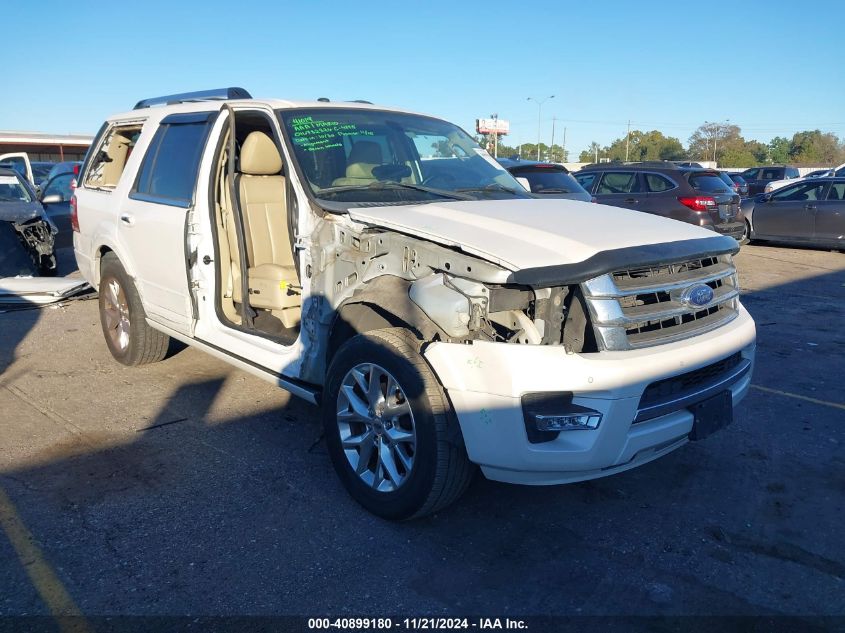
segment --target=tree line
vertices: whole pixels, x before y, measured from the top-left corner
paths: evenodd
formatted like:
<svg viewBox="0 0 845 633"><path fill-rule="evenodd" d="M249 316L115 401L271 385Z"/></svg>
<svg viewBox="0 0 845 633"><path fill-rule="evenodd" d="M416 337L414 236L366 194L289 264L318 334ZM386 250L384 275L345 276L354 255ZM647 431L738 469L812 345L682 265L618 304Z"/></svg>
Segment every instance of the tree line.
<svg viewBox="0 0 845 633"><path fill-rule="evenodd" d="M677 137L667 136L657 130L646 131L631 130L629 135L623 136L604 146L595 141L577 157L579 162L593 162L604 159L628 161L667 160L716 161L720 167L746 167L759 164L836 165L845 162L845 139L840 139L833 133L814 130L796 132L791 139L779 136L766 143L743 137L739 126L727 123L705 123L697 128L689 138L686 148ZM520 156L525 159L537 159L537 143L527 143L515 148L502 143L500 138L498 146L498 157ZM558 162L570 162L570 152L557 144L550 146L540 143L540 159ZM481 136L480 142L492 149L492 138Z"/></svg>

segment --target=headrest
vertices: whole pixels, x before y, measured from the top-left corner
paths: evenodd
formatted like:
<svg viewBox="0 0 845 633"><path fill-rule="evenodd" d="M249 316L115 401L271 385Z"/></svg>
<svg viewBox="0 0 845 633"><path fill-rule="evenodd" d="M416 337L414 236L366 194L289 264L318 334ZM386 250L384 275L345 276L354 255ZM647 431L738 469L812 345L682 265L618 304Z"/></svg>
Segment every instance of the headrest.
<svg viewBox="0 0 845 633"><path fill-rule="evenodd" d="M347 163L360 163L379 164L383 163L381 147L378 143L371 141L358 141L352 145Z"/></svg>
<svg viewBox="0 0 845 633"><path fill-rule="evenodd" d="M275 144L267 134L255 130L248 135L241 149L239 167L241 173L252 175L267 175L278 174L282 167L282 159Z"/></svg>
<svg viewBox="0 0 845 633"><path fill-rule="evenodd" d="M347 166L345 174L347 178L374 179L373 173L373 169L376 165L375 164L361 163L352 163Z"/></svg>

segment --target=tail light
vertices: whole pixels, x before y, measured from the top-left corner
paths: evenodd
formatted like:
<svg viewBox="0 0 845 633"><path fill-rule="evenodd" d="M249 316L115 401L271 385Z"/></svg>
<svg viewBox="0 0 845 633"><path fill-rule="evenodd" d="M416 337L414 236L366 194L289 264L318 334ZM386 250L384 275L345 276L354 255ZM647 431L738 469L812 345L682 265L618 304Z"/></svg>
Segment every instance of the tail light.
<svg viewBox="0 0 845 633"><path fill-rule="evenodd" d="M697 212L708 212L717 209L717 203L713 197L705 196L695 196L693 197L678 197L678 201L685 206Z"/></svg>
<svg viewBox="0 0 845 633"><path fill-rule="evenodd" d="M77 209L77 198L75 194L71 196L70 205L70 220L72 231L76 232L80 232Z"/></svg>

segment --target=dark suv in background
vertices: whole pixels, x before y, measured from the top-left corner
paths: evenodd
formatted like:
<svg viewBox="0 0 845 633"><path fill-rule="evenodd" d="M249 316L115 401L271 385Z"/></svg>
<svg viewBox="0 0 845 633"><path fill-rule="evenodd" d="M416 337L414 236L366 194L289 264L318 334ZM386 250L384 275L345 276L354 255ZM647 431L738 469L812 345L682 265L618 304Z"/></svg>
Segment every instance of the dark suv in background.
<svg viewBox="0 0 845 633"><path fill-rule="evenodd" d="M740 174L747 183L749 188L749 197L764 192L765 187L769 182L788 179L799 178L800 174L797 168L790 166L777 165L773 166L763 166L750 168Z"/></svg>
<svg viewBox="0 0 845 633"><path fill-rule="evenodd" d="M746 226L740 210L740 196L721 177L717 170L680 166L666 162L643 162L639 163L606 163L589 165L574 174L577 181L600 203L646 212L698 225L741 240L744 236Z"/></svg>
<svg viewBox="0 0 845 633"><path fill-rule="evenodd" d="M513 175L520 184L537 197L546 197L577 200L591 202L591 195L581 186L564 166L555 163L541 162L508 158L498 158L498 162Z"/></svg>

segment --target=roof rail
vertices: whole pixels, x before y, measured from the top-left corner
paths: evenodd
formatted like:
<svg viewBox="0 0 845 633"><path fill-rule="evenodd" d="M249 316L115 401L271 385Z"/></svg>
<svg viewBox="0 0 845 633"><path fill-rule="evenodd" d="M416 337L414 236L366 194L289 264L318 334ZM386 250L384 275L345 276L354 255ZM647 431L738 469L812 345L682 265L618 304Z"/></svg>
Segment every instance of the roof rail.
<svg viewBox="0 0 845 633"><path fill-rule="evenodd" d="M248 91L239 87L224 88L181 93L145 99L138 102L133 109L141 109L150 107L156 105L167 105L188 102L211 100L240 99L248 99L252 98Z"/></svg>

